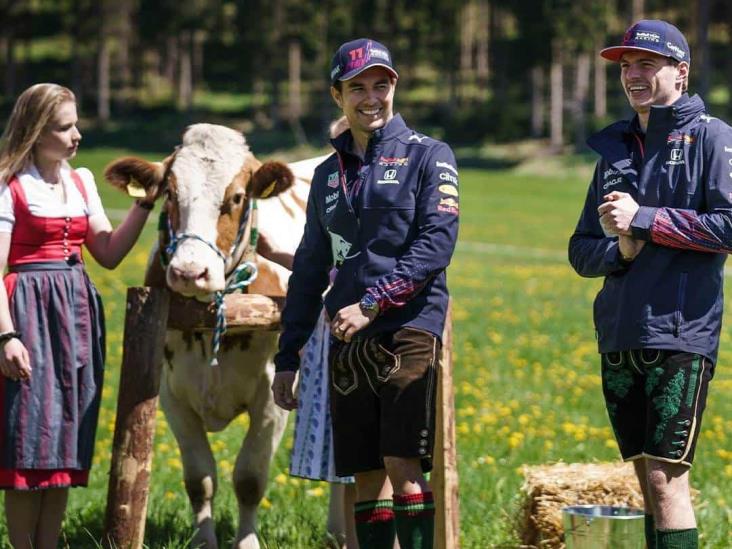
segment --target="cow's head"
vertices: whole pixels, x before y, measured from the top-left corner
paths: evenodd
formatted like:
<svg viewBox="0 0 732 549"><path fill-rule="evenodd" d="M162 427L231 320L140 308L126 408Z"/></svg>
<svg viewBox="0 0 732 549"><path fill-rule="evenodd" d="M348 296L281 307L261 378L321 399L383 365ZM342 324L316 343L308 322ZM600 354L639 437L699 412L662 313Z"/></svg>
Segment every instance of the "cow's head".
<svg viewBox="0 0 732 549"><path fill-rule="evenodd" d="M246 220L250 202L253 198L266 198L277 195L292 185L293 175L287 166L279 162L259 162L250 151L242 134L226 127L208 124L197 124L189 127L184 134L182 145L170 156L162 162L154 163L137 158L124 158L109 164L104 175L115 187L126 189L131 184L143 187L150 197L164 190L166 198L164 208L170 221L170 227L178 240L171 256L167 258L166 283L172 290L185 295L203 296L224 289L227 277L241 259L249 242L250 227L246 226L241 238L237 240L240 227ZM168 243L167 231L161 231L161 254ZM236 241L236 250L231 250Z"/></svg>

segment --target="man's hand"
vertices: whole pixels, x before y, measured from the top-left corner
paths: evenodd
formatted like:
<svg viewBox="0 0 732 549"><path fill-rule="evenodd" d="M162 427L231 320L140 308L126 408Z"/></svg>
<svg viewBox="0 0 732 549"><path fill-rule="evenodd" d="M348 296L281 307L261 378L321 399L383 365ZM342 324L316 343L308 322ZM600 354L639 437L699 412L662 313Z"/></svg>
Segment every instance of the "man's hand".
<svg viewBox="0 0 732 549"><path fill-rule="evenodd" d="M296 409L298 405L298 402L294 395L293 391L296 373L291 371L283 371L275 374L272 385L272 390L275 403L282 408L289 411Z"/></svg>
<svg viewBox="0 0 732 549"><path fill-rule="evenodd" d="M637 202L627 193L614 191L602 197L606 202L598 207L598 211L602 228L608 234L631 236L631 223L639 208Z"/></svg>
<svg viewBox="0 0 732 549"><path fill-rule="evenodd" d="M30 379L32 370L30 364L28 351L19 339L14 338L7 341L0 352L0 373L5 376L16 381Z"/></svg>
<svg viewBox="0 0 732 549"><path fill-rule="evenodd" d="M643 248L646 242L642 240L637 240L631 237L625 236L619 236L619 250L622 257L625 261L633 261Z"/></svg>
<svg viewBox="0 0 732 549"><path fill-rule="evenodd" d="M358 302L340 309L331 322L331 332L333 336L346 342L350 342L354 334L366 327L373 321L376 316L377 312L365 314L362 310Z"/></svg>

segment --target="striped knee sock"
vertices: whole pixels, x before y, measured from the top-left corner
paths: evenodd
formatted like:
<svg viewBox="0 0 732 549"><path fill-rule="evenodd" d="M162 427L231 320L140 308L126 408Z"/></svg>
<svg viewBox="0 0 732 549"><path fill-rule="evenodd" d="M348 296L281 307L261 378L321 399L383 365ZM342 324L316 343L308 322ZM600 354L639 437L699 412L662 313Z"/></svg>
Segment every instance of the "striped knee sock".
<svg viewBox="0 0 732 549"><path fill-rule="evenodd" d="M394 495L394 510L397 536L402 549L433 549L433 544L435 507L431 491L417 494L401 495Z"/></svg>
<svg viewBox="0 0 732 549"><path fill-rule="evenodd" d="M647 549L657 549L655 522L654 515L650 514L645 514L645 537L646 541Z"/></svg>
<svg viewBox="0 0 732 549"><path fill-rule="evenodd" d="M657 530L657 549L698 549L698 530L694 527L693 529L671 530Z"/></svg>
<svg viewBox="0 0 732 549"><path fill-rule="evenodd" d="M372 500L355 503L355 526L360 549L393 549L395 534L395 527L393 505L392 500Z"/></svg>

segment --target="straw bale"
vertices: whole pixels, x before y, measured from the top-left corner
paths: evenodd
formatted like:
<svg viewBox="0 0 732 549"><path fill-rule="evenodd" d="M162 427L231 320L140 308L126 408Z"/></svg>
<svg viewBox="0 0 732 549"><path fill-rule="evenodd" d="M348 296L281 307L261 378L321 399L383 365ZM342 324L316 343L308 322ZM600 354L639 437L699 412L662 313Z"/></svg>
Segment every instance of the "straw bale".
<svg viewBox="0 0 732 549"><path fill-rule="evenodd" d="M523 466L522 471L525 479L521 491L522 504L516 527L524 546L557 549L564 548L564 533L562 523L562 508L569 506L588 504L643 507L642 494L631 463L595 463L591 464L575 463L571 464L560 463L551 465Z"/></svg>

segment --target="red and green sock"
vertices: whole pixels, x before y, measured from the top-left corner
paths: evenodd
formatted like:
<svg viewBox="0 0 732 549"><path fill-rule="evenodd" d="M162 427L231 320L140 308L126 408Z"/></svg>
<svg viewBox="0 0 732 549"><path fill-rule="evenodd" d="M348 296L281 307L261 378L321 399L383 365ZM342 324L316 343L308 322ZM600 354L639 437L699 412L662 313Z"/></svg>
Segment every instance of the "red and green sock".
<svg viewBox="0 0 732 549"><path fill-rule="evenodd" d="M394 511L397 536L402 549L433 549L435 507L432 492L425 492L416 494L400 495L394 494Z"/></svg>
<svg viewBox="0 0 732 549"><path fill-rule="evenodd" d="M355 505L355 522L357 538L361 549L393 549L395 534L395 517L392 500L374 500L358 502Z"/></svg>

